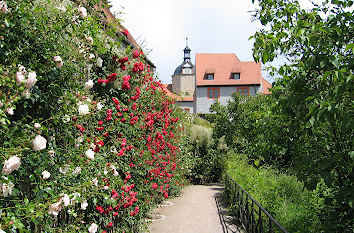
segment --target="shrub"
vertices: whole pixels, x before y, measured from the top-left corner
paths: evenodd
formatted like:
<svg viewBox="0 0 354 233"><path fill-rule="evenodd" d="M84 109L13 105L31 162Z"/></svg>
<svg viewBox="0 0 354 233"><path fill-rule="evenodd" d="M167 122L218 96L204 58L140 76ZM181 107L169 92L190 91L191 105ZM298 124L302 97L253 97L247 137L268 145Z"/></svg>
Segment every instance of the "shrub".
<svg viewBox="0 0 354 233"><path fill-rule="evenodd" d="M258 169L250 165L246 155L237 154L230 150L226 164L226 172L238 183L261 205L290 232L318 232L322 230L322 226L319 215L324 206L323 198L319 197L319 190L310 191L305 188L302 182L299 182L295 177L281 173L270 167L263 166Z"/></svg>
<svg viewBox="0 0 354 233"><path fill-rule="evenodd" d="M154 78L149 66L145 62L145 56L142 51L123 47L119 41L123 39L116 36L116 31L102 30L101 12L92 6L93 1L79 6L68 0L49 1L45 0L6 1L9 11L0 14L1 27L0 34L4 37L0 41L0 165L2 169L0 180L0 229L9 232L94 232L104 230L108 232L136 232L150 206L178 191L184 182L184 161L179 148L185 135L178 119L184 116L162 90L161 82Z"/></svg>

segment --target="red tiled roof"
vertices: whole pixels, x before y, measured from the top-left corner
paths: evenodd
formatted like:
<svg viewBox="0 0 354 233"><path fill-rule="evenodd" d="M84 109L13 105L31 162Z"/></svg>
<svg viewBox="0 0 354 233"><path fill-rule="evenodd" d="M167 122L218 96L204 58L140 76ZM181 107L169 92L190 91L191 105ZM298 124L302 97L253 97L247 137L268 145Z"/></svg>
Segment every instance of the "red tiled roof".
<svg viewBox="0 0 354 233"><path fill-rule="evenodd" d="M267 81L266 79L262 78L262 86L263 88L262 93L265 94L269 94L271 93L269 89L270 88L272 87L272 84Z"/></svg>
<svg viewBox="0 0 354 233"><path fill-rule="evenodd" d="M196 69L196 82L197 86L220 85L242 85L261 84L261 64L253 61L248 61L244 62L240 61L236 55L232 53L224 54L200 53L199 55L197 52L195 65ZM230 79L231 73L240 73L240 80ZM204 77L208 73L214 73L214 80L205 80Z"/></svg>

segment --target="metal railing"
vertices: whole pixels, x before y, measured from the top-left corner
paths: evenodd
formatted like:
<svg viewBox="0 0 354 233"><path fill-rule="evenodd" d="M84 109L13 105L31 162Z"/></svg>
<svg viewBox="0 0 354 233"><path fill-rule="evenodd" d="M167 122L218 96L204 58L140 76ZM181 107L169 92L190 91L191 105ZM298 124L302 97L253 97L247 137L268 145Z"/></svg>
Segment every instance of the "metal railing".
<svg viewBox="0 0 354 233"><path fill-rule="evenodd" d="M274 218L259 204L255 201L247 191L226 173L225 180L225 191L228 202L235 207L235 217L247 232L255 233L270 232L279 232L288 233L288 231Z"/></svg>

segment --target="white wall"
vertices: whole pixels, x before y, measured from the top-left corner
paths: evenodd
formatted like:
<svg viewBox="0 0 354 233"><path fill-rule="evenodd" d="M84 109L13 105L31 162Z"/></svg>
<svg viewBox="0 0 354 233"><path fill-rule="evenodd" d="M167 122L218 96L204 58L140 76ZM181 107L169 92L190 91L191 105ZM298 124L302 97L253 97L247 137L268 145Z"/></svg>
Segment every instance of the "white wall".
<svg viewBox="0 0 354 233"><path fill-rule="evenodd" d="M201 114L210 113L210 107L215 101L215 99L209 99L207 96L207 91L209 87L197 87L196 90L196 102L195 113L203 113ZM226 105L228 100L231 100L231 94L235 92L236 92L237 88L236 86L223 86L218 88L220 88L220 97L218 100L222 105ZM257 92L260 87L261 86L249 86L249 89L250 95L254 96Z"/></svg>
<svg viewBox="0 0 354 233"><path fill-rule="evenodd" d="M191 114L194 113L194 103L191 101L186 101L182 102L177 102L177 104L183 109L188 108L191 110L189 111Z"/></svg>

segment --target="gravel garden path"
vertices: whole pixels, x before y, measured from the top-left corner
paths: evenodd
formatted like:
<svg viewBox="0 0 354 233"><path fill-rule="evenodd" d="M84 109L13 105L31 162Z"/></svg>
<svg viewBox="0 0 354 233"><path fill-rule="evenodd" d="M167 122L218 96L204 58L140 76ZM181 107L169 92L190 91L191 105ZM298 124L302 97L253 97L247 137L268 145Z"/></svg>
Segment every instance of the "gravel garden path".
<svg viewBox="0 0 354 233"><path fill-rule="evenodd" d="M222 212L226 212L220 207L219 197L223 190L223 187L219 185L192 185L185 188L179 197L166 201L151 214L153 219L149 226L149 233L214 233L237 232L225 225L225 217Z"/></svg>

